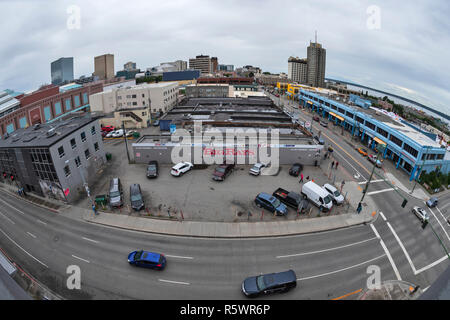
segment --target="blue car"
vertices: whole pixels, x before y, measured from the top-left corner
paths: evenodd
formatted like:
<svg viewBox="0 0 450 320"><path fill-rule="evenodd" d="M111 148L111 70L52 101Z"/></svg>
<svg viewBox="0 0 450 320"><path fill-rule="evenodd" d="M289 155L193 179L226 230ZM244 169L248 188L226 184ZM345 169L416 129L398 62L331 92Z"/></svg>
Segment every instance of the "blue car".
<svg viewBox="0 0 450 320"><path fill-rule="evenodd" d="M139 267L149 268L153 269L162 270L166 265L166 259L163 254L155 253L141 250L139 251L135 251L131 252L128 256L128 262L132 265Z"/></svg>
<svg viewBox="0 0 450 320"><path fill-rule="evenodd" d="M438 199L435 197L433 197L429 199L426 203L429 208L431 208L437 206L438 202Z"/></svg>
<svg viewBox="0 0 450 320"><path fill-rule="evenodd" d="M259 207L265 208L271 212L276 212L277 215L286 215L288 214L287 207L278 199L273 196L266 193L261 193L256 196L255 200L255 204Z"/></svg>

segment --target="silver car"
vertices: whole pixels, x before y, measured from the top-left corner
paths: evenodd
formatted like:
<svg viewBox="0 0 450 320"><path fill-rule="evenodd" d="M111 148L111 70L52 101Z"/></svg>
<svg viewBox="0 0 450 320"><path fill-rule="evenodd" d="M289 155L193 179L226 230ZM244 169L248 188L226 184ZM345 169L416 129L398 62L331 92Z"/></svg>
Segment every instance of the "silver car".
<svg viewBox="0 0 450 320"><path fill-rule="evenodd" d="M427 212L423 209L417 206L415 206L412 210L413 213L419 218L421 222L429 221L429 216Z"/></svg>
<svg viewBox="0 0 450 320"><path fill-rule="evenodd" d="M260 175L262 168L266 167L266 165L262 163L255 163L253 167L249 170L249 173L256 176Z"/></svg>

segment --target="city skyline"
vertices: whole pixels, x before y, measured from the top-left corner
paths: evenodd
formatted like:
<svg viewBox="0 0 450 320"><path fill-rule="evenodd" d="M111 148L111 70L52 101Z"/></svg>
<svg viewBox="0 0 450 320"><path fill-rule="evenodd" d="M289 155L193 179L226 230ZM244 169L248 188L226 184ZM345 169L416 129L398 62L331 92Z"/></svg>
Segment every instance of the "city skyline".
<svg viewBox="0 0 450 320"><path fill-rule="evenodd" d="M446 2L425 3L412 7L402 4L383 2L378 3L380 11L380 29L370 29L367 24L372 15L368 11L371 3L363 1L354 2L344 8L332 2L324 1L319 4L308 2L298 6L295 2L286 1L282 7L273 2L265 1L258 5L252 0L244 4L233 1L212 4L200 1L201 9L189 16L182 14L189 8L189 1L173 1L166 4L143 2L124 5L119 2L112 2L108 10L103 10L101 5L84 1L77 2L80 13L80 29L68 29L67 24L70 15L66 10L73 4L68 1L61 1L50 7L22 1L0 3L3 24L8 24L8 34L3 34L3 40L9 44L0 50L0 60L10 62L1 65L0 87L23 91L33 90L43 83L51 83L47 64L61 57L73 55L75 62L75 78L94 72L94 57L111 51L115 56L115 70L119 70L123 64L131 60L141 68L150 67L164 61L187 60L203 52L237 66L252 64L272 73L287 72L286 59L290 56L303 56L306 48L318 31L318 40L327 50L327 71L325 77L345 80L402 95L447 113L450 96L446 89L446 83L450 83L449 67L445 59L445 54L450 45L445 36L450 29L445 13L449 8ZM25 25L19 25L9 19L18 10L30 22ZM111 23L126 13L133 13L134 19L118 25ZM234 16L233 25L227 25L218 18L224 14ZM154 17L151 22L141 18L146 9L151 10ZM245 17L239 8L251 10L254 14ZM436 42L440 43L442 50L431 50ZM145 40L153 45L143 47L140 43ZM426 17L421 14L426 11L434 13ZM168 14L175 19L166 19ZM97 19L99 11L103 16ZM298 15L302 19L292 19ZM266 21L271 21L268 29ZM294 37L291 30L296 30Z"/></svg>

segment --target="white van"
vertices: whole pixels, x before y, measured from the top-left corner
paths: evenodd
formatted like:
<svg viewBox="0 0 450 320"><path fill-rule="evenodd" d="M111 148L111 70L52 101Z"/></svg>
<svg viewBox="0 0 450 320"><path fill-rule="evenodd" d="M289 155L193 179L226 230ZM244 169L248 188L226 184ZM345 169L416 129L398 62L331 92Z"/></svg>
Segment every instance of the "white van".
<svg viewBox="0 0 450 320"><path fill-rule="evenodd" d="M332 208L333 204L332 198L326 190L312 181L311 181L304 184L301 191L302 195L308 199L323 211L328 211Z"/></svg>

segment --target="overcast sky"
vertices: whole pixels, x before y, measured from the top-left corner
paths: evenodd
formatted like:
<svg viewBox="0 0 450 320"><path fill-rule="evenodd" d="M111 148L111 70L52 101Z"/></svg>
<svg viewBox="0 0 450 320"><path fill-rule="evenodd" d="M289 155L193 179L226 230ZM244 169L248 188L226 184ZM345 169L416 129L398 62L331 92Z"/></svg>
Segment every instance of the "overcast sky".
<svg viewBox="0 0 450 320"><path fill-rule="evenodd" d="M249 64L270 72L287 72L287 59L292 56L306 57L306 48L317 29L319 41L327 51L326 77L351 81L412 98L450 114L450 0L417 1L295 0L141 0L88 0L0 0L0 90L8 88L18 91L32 90L44 83L50 83L50 62L62 57L74 57L74 76L91 75L94 67L94 56L112 52L115 57L115 71L122 70L126 61L133 61L142 69L178 59L186 60L202 53L218 57L219 63L232 64L238 67ZM74 4L80 9L79 29L67 27L75 22L67 11ZM367 9L374 5L379 9L379 21L376 12Z"/></svg>

